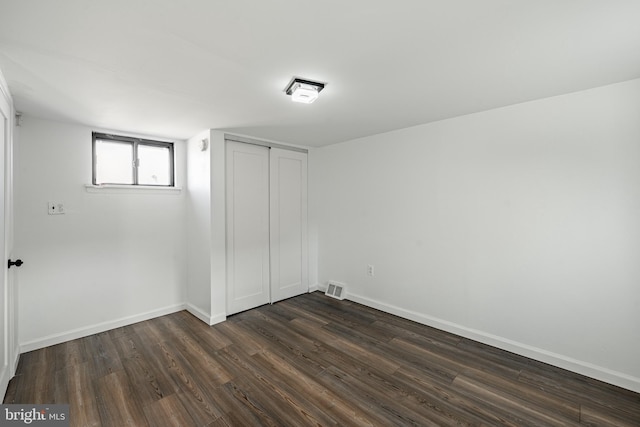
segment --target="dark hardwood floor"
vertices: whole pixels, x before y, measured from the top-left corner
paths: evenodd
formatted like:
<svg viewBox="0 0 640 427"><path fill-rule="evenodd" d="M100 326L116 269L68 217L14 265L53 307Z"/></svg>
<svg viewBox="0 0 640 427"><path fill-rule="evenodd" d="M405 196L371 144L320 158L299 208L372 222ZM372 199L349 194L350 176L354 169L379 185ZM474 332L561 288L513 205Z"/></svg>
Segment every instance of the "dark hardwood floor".
<svg viewBox="0 0 640 427"><path fill-rule="evenodd" d="M17 375L10 383L4 403L70 403L71 426L295 426L364 425L368 426L415 425L557 426L586 425L611 426L640 426L640 395L516 355L346 301L333 300L317 292L241 313L211 328L184 311L21 355Z"/></svg>

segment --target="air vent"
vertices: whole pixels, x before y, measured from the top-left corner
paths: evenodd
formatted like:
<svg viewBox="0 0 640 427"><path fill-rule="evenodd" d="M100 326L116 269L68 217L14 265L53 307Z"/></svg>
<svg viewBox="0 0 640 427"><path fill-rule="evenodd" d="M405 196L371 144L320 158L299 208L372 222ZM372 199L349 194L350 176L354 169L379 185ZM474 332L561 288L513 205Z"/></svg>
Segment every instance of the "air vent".
<svg viewBox="0 0 640 427"><path fill-rule="evenodd" d="M329 281L325 295L341 300L345 299L346 290L346 286L342 283L333 281Z"/></svg>

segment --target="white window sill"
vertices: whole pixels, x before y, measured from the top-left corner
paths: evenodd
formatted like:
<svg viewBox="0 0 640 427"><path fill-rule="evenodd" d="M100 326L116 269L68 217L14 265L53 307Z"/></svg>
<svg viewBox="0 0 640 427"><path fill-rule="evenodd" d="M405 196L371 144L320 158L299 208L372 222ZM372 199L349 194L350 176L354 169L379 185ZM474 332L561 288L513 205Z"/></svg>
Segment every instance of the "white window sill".
<svg viewBox="0 0 640 427"><path fill-rule="evenodd" d="M139 193L158 194L180 194L183 188L179 187L167 187L155 186L133 185L121 185L109 184L97 185L87 184L85 187L87 192L92 193L122 194L133 193L141 194Z"/></svg>

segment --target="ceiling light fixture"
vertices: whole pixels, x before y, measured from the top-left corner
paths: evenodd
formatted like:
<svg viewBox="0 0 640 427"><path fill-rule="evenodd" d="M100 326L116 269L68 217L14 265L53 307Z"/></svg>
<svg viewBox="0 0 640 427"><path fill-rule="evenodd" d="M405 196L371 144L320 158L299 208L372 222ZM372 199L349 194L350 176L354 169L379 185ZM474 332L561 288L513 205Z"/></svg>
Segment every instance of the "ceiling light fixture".
<svg viewBox="0 0 640 427"><path fill-rule="evenodd" d="M297 78L293 78L285 89L285 93L291 96L293 102L305 103L309 104L314 102L318 97L320 92L326 84Z"/></svg>

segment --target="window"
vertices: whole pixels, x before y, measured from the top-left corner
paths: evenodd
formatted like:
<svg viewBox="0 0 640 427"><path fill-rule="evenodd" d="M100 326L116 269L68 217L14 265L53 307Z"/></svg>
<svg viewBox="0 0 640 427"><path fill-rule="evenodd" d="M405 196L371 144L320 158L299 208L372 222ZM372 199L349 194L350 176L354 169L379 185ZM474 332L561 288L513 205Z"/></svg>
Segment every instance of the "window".
<svg viewBox="0 0 640 427"><path fill-rule="evenodd" d="M94 132L92 136L93 142L93 185L110 184L156 186L174 186L174 162L173 143L149 140Z"/></svg>

